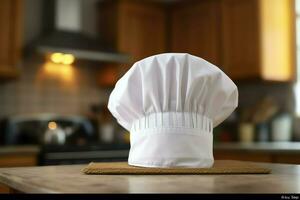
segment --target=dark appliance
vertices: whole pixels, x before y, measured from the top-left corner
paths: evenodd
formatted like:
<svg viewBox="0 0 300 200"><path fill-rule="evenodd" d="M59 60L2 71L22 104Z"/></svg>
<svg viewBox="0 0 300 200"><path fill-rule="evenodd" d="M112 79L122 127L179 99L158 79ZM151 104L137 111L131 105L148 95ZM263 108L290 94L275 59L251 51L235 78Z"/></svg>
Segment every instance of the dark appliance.
<svg viewBox="0 0 300 200"><path fill-rule="evenodd" d="M48 129L52 129L54 130L58 129L62 131L65 135L65 141L60 145L68 145L83 144L87 143L96 139L95 129L90 121L80 116L67 116L52 114L38 114L36 115L21 115L9 117L6 121L4 136L6 145L51 145L52 143L45 141L45 135Z"/></svg>
<svg viewBox="0 0 300 200"><path fill-rule="evenodd" d="M75 58L93 61L125 63L129 62L130 57L128 55L118 52L109 44L105 41L99 39L98 33L90 33L94 31L88 31L88 28L95 18L90 14L94 12L96 2L88 0L43 0L43 12L42 18L43 20L41 36L31 44L29 49L33 49L42 54L50 54L56 52L75 55ZM96 22L91 26L96 26Z"/></svg>
<svg viewBox="0 0 300 200"><path fill-rule="evenodd" d="M39 165L55 165L78 164L86 164L92 162L114 162L127 161L129 153L129 148L130 148L129 144L118 144L112 145L98 144L89 144L91 145L79 146L52 146L50 145L42 147L39 159Z"/></svg>
<svg viewBox="0 0 300 200"><path fill-rule="evenodd" d="M50 165L73 164L110 161L127 161L129 149L130 148L129 144L114 143L110 144L104 144L99 142L98 125L86 118L81 116L65 116L53 114L39 114L37 115L23 115L13 116L1 121L1 128L0 132L2 139L2 145L36 145L40 147L39 159L38 160L39 165ZM59 134L64 135L64 139L59 142L55 140L45 140L47 134L54 135Z"/></svg>

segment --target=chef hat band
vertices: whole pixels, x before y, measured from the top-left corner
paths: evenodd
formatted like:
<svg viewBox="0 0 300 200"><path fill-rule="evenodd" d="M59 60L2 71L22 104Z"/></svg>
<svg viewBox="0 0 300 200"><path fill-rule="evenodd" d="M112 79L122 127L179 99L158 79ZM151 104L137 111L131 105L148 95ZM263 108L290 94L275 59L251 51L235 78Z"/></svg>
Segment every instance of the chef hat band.
<svg viewBox="0 0 300 200"><path fill-rule="evenodd" d="M178 112L165 112L163 113L154 113L134 121L130 132L131 134L131 147L128 162L130 165L151 167L194 166L209 167L213 164L212 139L212 134L213 124L212 120L207 117L196 113ZM165 146L167 148L161 148Z"/></svg>
<svg viewBox="0 0 300 200"><path fill-rule="evenodd" d="M190 129L189 132L191 132L204 131L210 133L212 133L213 125L213 123L211 119L200 114L192 112L163 112L165 113L159 112L161 113L153 113L136 120L132 123L131 132L133 131L137 132L137 131L141 132L148 131L153 131L157 129L170 128L183 128Z"/></svg>

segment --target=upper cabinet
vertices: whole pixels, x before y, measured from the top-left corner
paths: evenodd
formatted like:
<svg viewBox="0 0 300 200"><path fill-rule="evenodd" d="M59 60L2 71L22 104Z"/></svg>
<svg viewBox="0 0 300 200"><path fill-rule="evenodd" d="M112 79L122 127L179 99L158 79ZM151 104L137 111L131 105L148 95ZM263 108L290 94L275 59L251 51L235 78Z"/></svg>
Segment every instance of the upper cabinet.
<svg viewBox="0 0 300 200"><path fill-rule="evenodd" d="M101 39L118 51L129 55L131 59L129 63L119 64L110 64L102 67L97 77L98 83L101 87L112 87L120 77L137 61L149 56L165 52L167 44L166 39L166 15L164 7L158 2L134 0L107 0L99 3L99 34Z"/></svg>
<svg viewBox="0 0 300 200"><path fill-rule="evenodd" d="M118 51L129 54L132 58L130 65L136 61L155 54L161 53L166 51L166 19L164 7L160 3L134 0L121 0L117 1L104 1L99 4L99 17L100 25L99 23L101 38L110 44L113 44Z"/></svg>
<svg viewBox="0 0 300 200"><path fill-rule="evenodd" d="M273 81L294 81L296 64L295 15L294 0L184 0L165 4L160 1L140 0L105 0L99 2L98 12L99 22L99 36L107 43L114 47L117 51L129 54L132 58L131 62L123 65L121 74L136 61L155 54L166 52L186 52L203 58L218 66L234 80L257 79ZM16 77L19 71L18 66L21 60L22 6L23 0L1 0L0 11L0 79ZM106 70L110 78L100 84L107 85L112 84L117 80L116 71Z"/></svg>
<svg viewBox="0 0 300 200"><path fill-rule="evenodd" d="M21 37L22 29L21 25L22 13L22 0L1 0L0 9L0 68L0 79L7 79L16 77L18 74L18 70L17 66L20 62L21 58Z"/></svg>
<svg viewBox="0 0 300 200"><path fill-rule="evenodd" d="M178 6L174 6L172 10L172 30L171 51L189 52L201 57L217 65L229 75L233 80L258 79L276 81L293 81L295 77L295 36L294 0L205 0L201 1L192 1L186 5Z"/></svg>
<svg viewBox="0 0 300 200"><path fill-rule="evenodd" d="M259 15L259 5L257 0L225 0L221 2L222 6L221 25L222 29L221 33L222 37L222 54L223 52L222 65L227 73L228 72L231 78L235 79L254 78L261 76L261 66L260 60L264 58L260 56L260 42L263 42L260 40Z"/></svg>
<svg viewBox="0 0 300 200"><path fill-rule="evenodd" d="M218 1L212 0L202 0L200 1L194 1L191 3L185 2L181 2L173 7L171 10L171 48L172 52L184 52L192 54L203 58L216 65L221 66L221 50L220 52L221 45L220 24L219 17L220 11L220 5Z"/></svg>
<svg viewBox="0 0 300 200"><path fill-rule="evenodd" d="M294 0L222 0L222 51L224 52L223 65L233 79L260 78L265 80L284 81L289 81L294 80L295 72L295 34L294 25L295 21L294 12Z"/></svg>

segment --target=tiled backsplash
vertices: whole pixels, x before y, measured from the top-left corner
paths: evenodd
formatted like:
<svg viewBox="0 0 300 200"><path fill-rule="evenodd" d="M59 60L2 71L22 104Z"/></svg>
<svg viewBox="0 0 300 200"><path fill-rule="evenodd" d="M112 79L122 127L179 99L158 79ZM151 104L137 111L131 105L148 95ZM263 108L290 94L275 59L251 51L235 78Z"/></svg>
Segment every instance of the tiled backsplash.
<svg viewBox="0 0 300 200"><path fill-rule="evenodd" d="M267 96L273 98L279 106L281 110L283 110L287 112L293 113L295 108L294 96L293 87L292 83L276 83L258 82L254 82L253 80L253 82L238 84L239 96L239 107L247 107L251 106L259 101L263 98Z"/></svg>
<svg viewBox="0 0 300 200"><path fill-rule="evenodd" d="M97 86L95 73L97 69L92 67L84 66L73 66L71 68L61 72L63 74L55 73L48 69L40 62L36 60L27 60L23 66L21 76L18 80L0 84L0 117L18 114L39 113L77 114L82 114L88 111L91 104L99 103L107 101L108 94Z"/></svg>
<svg viewBox="0 0 300 200"><path fill-rule="evenodd" d="M88 112L90 104L97 104L102 102L106 102L110 91L106 91L97 86L95 73L100 68L88 66L73 66L70 68L49 69L43 62L32 59L24 62L22 70L21 76L18 80L0 84L0 117L17 114L38 113L78 114L82 114ZM278 103L283 110L293 112L294 108L294 99L291 84L250 83L245 84L238 84L239 92L239 107L247 107L256 102L266 95L273 97Z"/></svg>

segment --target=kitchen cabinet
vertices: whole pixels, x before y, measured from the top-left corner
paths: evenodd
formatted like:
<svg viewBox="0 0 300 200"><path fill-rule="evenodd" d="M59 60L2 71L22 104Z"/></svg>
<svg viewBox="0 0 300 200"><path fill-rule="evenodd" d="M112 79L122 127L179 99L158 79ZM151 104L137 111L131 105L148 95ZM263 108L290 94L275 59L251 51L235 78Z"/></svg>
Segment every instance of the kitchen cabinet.
<svg viewBox="0 0 300 200"><path fill-rule="evenodd" d="M178 6L173 6L171 20L172 28L171 50L188 52L206 59L222 68L232 79L237 80L258 79L272 81L293 81L295 77L295 53L294 0L217 0L209 1L209 0L200 1L180 2Z"/></svg>
<svg viewBox="0 0 300 200"><path fill-rule="evenodd" d="M1 184L0 185L0 194L5 194L10 192L10 188L8 186Z"/></svg>
<svg viewBox="0 0 300 200"><path fill-rule="evenodd" d="M29 166L33 166L37 165L37 161L39 152L40 152L40 148L36 146L1 146L0 149L0 168L3 167L12 167Z"/></svg>
<svg viewBox="0 0 300 200"><path fill-rule="evenodd" d="M300 164L300 161L299 154L294 154L288 153L284 154L280 153L260 152L245 152L241 151L241 152L226 150L218 151L220 150L215 150L214 153L214 158L218 160L239 160L243 161L264 162L277 163L296 164Z"/></svg>
<svg viewBox="0 0 300 200"><path fill-rule="evenodd" d="M35 154L23 155L19 155L15 154L13 155L6 155L8 156L3 155L1 156L0 161L0 167L12 167L29 166L33 166L37 165L37 155Z"/></svg>
<svg viewBox="0 0 300 200"><path fill-rule="evenodd" d="M37 157L36 153L30 154L24 154L20 153L16 154L12 153L14 154L2 155L1 154L0 163L0 169L4 167L19 167L32 166L36 166L37 164ZM7 186L0 184L0 194L3 193L8 193L9 189Z"/></svg>
<svg viewBox="0 0 300 200"><path fill-rule="evenodd" d="M222 19L223 21L221 25L222 29L222 51L224 56L222 62L223 66L230 75L231 78L239 79L240 78L253 78L260 73L260 68L259 29L259 18L258 14L259 10L258 3L260 1L254 0L243 0L239 1L227 0L221 2L222 6Z"/></svg>
<svg viewBox="0 0 300 200"><path fill-rule="evenodd" d="M221 40L220 29L221 31L219 16L221 7L220 6L219 1L213 0L204 0L196 2L194 0L192 3L182 2L173 6L171 10L171 44L170 44L172 52L184 52L192 54L200 57L220 67L221 65L221 56L220 52L221 44Z"/></svg>
<svg viewBox="0 0 300 200"><path fill-rule="evenodd" d="M21 25L22 15L22 0L1 0L0 11L0 53L0 78L1 80L5 79L14 78L19 74L18 65L20 64L21 52L21 37L22 29Z"/></svg>
<svg viewBox="0 0 300 200"><path fill-rule="evenodd" d="M224 55L223 60L223 65L229 73L233 79L260 78L265 80L284 81L290 81L294 79L295 59L295 52L294 19L294 0L222 0L222 34L223 32L222 46Z"/></svg>
<svg viewBox="0 0 300 200"><path fill-rule="evenodd" d="M118 51L129 54L131 57L131 61L127 64L126 70L135 62L146 57L166 51L166 14L163 5L157 2L144 1L132 0L133 1L125 0L120 0L118 1L104 1L99 4L99 17L100 37L109 44L111 44Z"/></svg>
<svg viewBox="0 0 300 200"><path fill-rule="evenodd" d="M273 161L270 153L262 152L263 153L251 152L242 152L226 150L222 151L216 150L214 152L214 158L218 160L239 160L244 161L263 162L271 162Z"/></svg>
<svg viewBox="0 0 300 200"><path fill-rule="evenodd" d="M294 0L213 0L191 1L180 1L170 4L166 4L150 1L120 0L118 1L104 1L99 4L99 19L100 35L102 39L119 51L130 55L133 59L121 69L125 71L136 61L151 55L166 52L186 52L201 57L218 66L234 80L261 80L287 82L295 80L295 61L296 57L294 15Z"/></svg>
<svg viewBox="0 0 300 200"><path fill-rule="evenodd" d="M232 142L234 143L218 143L214 144L214 158L218 160L240 160L244 161L265 162L279 163L294 164L300 164L300 159L299 155L300 149L300 142L278 142L244 143L238 143Z"/></svg>
<svg viewBox="0 0 300 200"><path fill-rule="evenodd" d="M38 158L39 148L37 147L26 146L22 147L13 146L11 147L1 147L0 150L0 169L4 167L17 167L32 166L36 166L38 162ZM2 184L0 184L0 194L3 193L7 193L10 191L8 187Z"/></svg>

